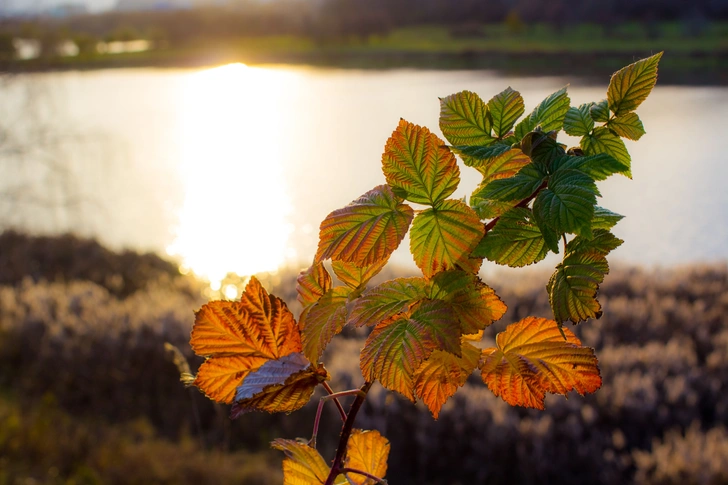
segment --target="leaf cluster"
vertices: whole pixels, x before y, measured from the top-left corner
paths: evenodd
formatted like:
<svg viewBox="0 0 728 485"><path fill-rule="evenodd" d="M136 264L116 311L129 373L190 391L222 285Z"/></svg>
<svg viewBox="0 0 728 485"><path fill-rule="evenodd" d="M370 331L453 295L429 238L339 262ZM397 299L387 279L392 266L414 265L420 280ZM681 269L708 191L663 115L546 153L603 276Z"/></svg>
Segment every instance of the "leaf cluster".
<svg viewBox="0 0 728 485"><path fill-rule="evenodd" d="M193 383L214 400L233 404L232 417L253 410L290 412L306 404L316 386L330 378L319 360L328 343L347 326L372 328L360 355L360 369L368 384L376 381L413 401L421 399L436 419L443 405L477 368L488 387L510 404L543 409L545 393L594 392L602 383L593 349L586 347L562 324L601 317L602 309L595 296L609 268L606 256L623 242L609 231L623 217L598 205L598 183L617 173L631 178L631 159L622 138L637 140L646 132L635 110L646 98L655 84L660 53L614 73L604 100L572 107L565 87L548 96L527 115L521 94L509 87L486 102L468 90L440 99L440 128L449 145L425 127L401 120L386 143L380 164L386 181L330 214L321 222L318 248L312 265L297 279L298 298L304 309L297 323L282 301L268 294L253 277L239 302L211 301L197 313L190 343L197 354L207 357ZM478 276L483 260L518 268L543 260L549 252L564 254L546 286L554 319L527 317L498 333L495 348L480 349L483 331L506 313L506 303ZM330 469L312 446L279 439L273 444L289 456L283 464L287 483L345 483L353 479L339 474L347 465L336 461ZM408 233L412 257L423 276L390 280L373 287L367 284L384 266ZM372 431L353 434L344 457L359 456L358 471L382 477L386 467L385 442L359 449L361 436L375 437ZM483 176L480 184L466 200L451 198L461 182L456 156ZM562 130L581 139L578 147L567 148L556 136ZM380 469L370 454L385 455L384 470ZM337 286L325 264L326 260L341 285Z"/></svg>

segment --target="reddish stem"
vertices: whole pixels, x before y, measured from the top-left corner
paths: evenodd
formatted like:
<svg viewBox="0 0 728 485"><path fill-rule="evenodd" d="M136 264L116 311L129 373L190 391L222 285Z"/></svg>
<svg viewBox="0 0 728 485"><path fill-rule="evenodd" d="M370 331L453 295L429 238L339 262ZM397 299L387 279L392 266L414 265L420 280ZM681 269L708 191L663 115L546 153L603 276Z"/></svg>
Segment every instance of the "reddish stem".
<svg viewBox="0 0 728 485"><path fill-rule="evenodd" d="M349 473L358 474L366 477L375 481L376 483L380 484L387 483L383 479L367 472L360 470L345 467L341 469L341 473Z"/></svg>
<svg viewBox="0 0 728 485"><path fill-rule="evenodd" d="M336 477L344 470L342 465L346 454L347 444L353 429L353 425L357 414L364 402L367 394L373 383L367 381L360 389L358 394L351 406L341 432L340 439L330 473L324 485L333 485Z"/></svg>
<svg viewBox="0 0 728 485"><path fill-rule="evenodd" d="M342 421L346 422L346 413L342 406L340 401L335 397L334 396L334 401L339 411ZM326 391L331 395L335 394L335 393L332 389L327 382L324 381L322 384Z"/></svg>
<svg viewBox="0 0 728 485"><path fill-rule="evenodd" d="M358 394L361 392L359 389L355 389L331 394L321 397L320 399L315 418L313 432L311 440L309 441L309 445L315 448L316 444L317 435L319 427L321 414L324 404L327 400L333 399L335 400L339 397L341 397ZM346 420L346 415L344 415L344 423Z"/></svg>

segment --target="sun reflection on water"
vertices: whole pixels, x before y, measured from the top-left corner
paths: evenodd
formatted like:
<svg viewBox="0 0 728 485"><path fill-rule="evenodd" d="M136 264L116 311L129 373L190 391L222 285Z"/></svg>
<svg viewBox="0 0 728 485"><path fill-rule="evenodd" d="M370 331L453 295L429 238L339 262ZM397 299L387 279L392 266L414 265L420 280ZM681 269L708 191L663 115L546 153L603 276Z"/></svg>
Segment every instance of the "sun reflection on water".
<svg viewBox="0 0 728 485"><path fill-rule="evenodd" d="M294 228L288 219L291 209L281 161L280 139L275 135L282 116L282 99L279 95L292 80L274 71L233 64L189 75L180 106L181 137L179 149L181 156L180 170L185 186L185 197L181 209L174 243L167 248L168 253L182 259L182 267L210 280L212 290L218 290L225 275L230 272L245 275L276 270L295 255L289 245L289 237ZM232 289L225 287L224 294L232 296Z"/></svg>

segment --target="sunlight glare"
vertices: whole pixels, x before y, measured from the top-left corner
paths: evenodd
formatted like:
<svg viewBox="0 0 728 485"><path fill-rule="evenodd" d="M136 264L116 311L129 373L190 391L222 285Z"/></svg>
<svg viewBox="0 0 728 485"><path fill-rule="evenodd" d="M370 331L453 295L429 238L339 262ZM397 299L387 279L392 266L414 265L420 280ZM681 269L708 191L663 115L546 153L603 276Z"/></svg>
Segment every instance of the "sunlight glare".
<svg viewBox="0 0 728 485"><path fill-rule="evenodd" d="M181 169L186 191L183 205L180 210L176 238L167 251L181 258L183 266L208 279L214 289L219 289L221 280L230 272L245 275L275 270L282 265L289 251L288 241L293 228L288 219L291 208L281 162L280 140L276 135L276 128L283 114L280 93L291 80L272 70L248 67L242 64L233 64L189 75L180 109L181 134L180 143Z"/></svg>

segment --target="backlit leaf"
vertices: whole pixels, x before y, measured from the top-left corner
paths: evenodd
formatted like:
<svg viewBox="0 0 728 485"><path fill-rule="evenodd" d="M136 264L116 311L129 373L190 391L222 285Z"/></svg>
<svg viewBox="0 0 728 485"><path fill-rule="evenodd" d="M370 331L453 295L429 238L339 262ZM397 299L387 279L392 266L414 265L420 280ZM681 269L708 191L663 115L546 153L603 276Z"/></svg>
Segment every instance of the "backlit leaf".
<svg viewBox="0 0 728 485"><path fill-rule="evenodd" d="M387 471L387 461L390 449L390 442L376 430L371 430L365 431L354 429L347 444L346 458L344 464L345 467L366 472L379 478L383 479ZM349 472L348 476L350 481L357 485L375 485L378 483L365 476Z"/></svg>
<svg viewBox="0 0 728 485"><path fill-rule="evenodd" d="M501 216L495 225L480 242L472 254L483 257L498 264L507 265L513 267L521 267L543 260L548 253L542 233L538 226L533 222L531 210L523 208L515 208Z"/></svg>
<svg viewBox="0 0 728 485"><path fill-rule="evenodd" d="M440 99L440 110L439 125L442 132L451 145L463 145L474 146L487 145L494 140L491 134L491 124L488 114L487 106L477 94L469 91L463 91Z"/></svg>
<svg viewBox="0 0 728 485"><path fill-rule="evenodd" d="M627 66L614 73L610 81L607 96L609 108L617 116L634 111L648 96L656 83L657 77L658 63L662 56L662 52L641 60Z"/></svg>
<svg viewBox="0 0 728 485"><path fill-rule="evenodd" d="M609 119L610 113L607 99L603 99L603 100L594 104L590 109L590 113L595 122L607 122Z"/></svg>
<svg viewBox="0 0 728 485"><path fill-rule="evenodd" d="M410 248L416 264L427 278L440 271L459 268L475 272L479 269L480 261L469 258L470 254L484 234L484 227L476 213L469 207L459 200L446 200L438 207L425 210L416 216L410 234Z"/></svg>
<svg viewBox="0 0 728 485"><path fill-rule="evenodd" d="M233 355L234 356L212 358L207 360L200 366L192 384L204 391L205 395L212 400L228 404L232 403L237 388L248 374L271 360L262 357Z"/></svg>
<svg viewBox="0 0 728 485"><path fill-rule="evenodd" d="M583 253L577 252L566 253L563 262L559 264L548 282L547 290L555 320L560 324L568 320L577 323L592 318L600 318L602 314L601 306L596 297L599 287L609 270L606 258L600 254L592 252Z"/></svg>
<svg viewBox="0 0 728 485"><path fill-rule="evenodd" d="M515 200L518 201L526 199L536 192L546 179L547 175L535 163L530 163L522 168L515 176L507 178L503 178L490 182L473 195L476 198L495 200L503 202Z"/></svg>
<svg viewBox="0 0 728 485"><path fill-rule="evenodd" d="M369 382L377 378L385 388L398 392L414 402L414 374L424 360L428 358L435 349L440 349L457 355L461 353L459 324L450 306L440 301L424 301L417 305L411 312L400 314L376 326L369 336L361 353L360 367L363 375Z"/></svg>
<svg viewBox="0 0 728 485"><path fill-rule="evenodd" d="M424 127L401 120L399 125L387 142L382 159L382 168L388 184L392 187L395 194L415 203L434 205L442 201L454 192L459 182L459 170L455 156L441 139Z"/></svg>
<svg viewBox="0 0 728 485"><path fill-rule="evenodd" d="M361 267L351 263L347 263L340 261L333 261L332 266L335 274L342 283L353 289L359 288L365 286L367 282L382 270L387 263L387 259L373 264Z"/></svg>
<svg viewBox="0 0 728 485"><path fill-rule="evenodd" d="M422 400L432 413L436 420L443 405L458 389L464 385L470 375L477 366L481 355L481 350L463 339L462 344L461 358L441 350L435 350L428 359L423 362L417 370L415 377L415 384L416 396Z"/></svg>
<svg viewBox="0 0 728 485"><path fill-rule="evenodd" d="M594 120L591 114L591 109L594 103L586 103L576 107L571 107L567 112L564 119L564 131L568 134L574 136L581 136L589 134L594 127Z"/></svg>
<svg viewBox="0 0 728 485"><path fill-rule="evenodd" d="M552 168L553 171L562 170L577 170L585 174L594 180L599 181L604 180L613 174L626 172L628 167L611 156L605 153L601 153L593 156L563 156L554 161Z"/></svg>
<svg viewBox="0 0 728 485"><path fill-rule="evenodd" d="M609 121L608 127L619 136L632 140L639 140L645 133L644 126L636 113L631 112L616 117Z"/></svg>
<svg viewBox="0 0 728 485"><path fill-rule="evenodd" d="M539 219L559 233L574 233L588 235L591 230L591 222L594 212L594 206L598 192L592 179L579 171L573 170L559 170L549 178L548 187L540 192L534 201L533 212L537 220Z"/></svg>
<svg viewBox="0 0 728 485"><path fill-rule="evenodd" d="M373 189L343 208L335 211L328 215L321 224L319 243L315 261L319 262L329 258L362 266L371 265L384 260L397 248L407 231L414 215L412 208L401 202L388 185L381 185Z"/></svg>
<svg viewBox="0 0 728 485"><path fill-rule="evenodd" d="M598 127L593 130L593 133L582 138L580 143L585 155L596 155L601 153L605 153L611 156L626 166L627 170L620 172L631 179L631 158L622 139L610 131L605 127Z"/></svg>
<svg viewBox="0 0 728 485"><path fill-rule="evenodd" d="M499 217L510 210L522 201L518 200L508 201L498 201L480 198L479 194L483 187L478 187L471 196L470 203L472 208L481 219L491 219Z"/></svg>
<svg viewBox="0 0 728 485"><path fill-rule="evenodd" d="M514 148L506 151L498 156L488 160L488 162L475 167L483 176L482 185L486 185L490 182L494 180L502 179L511 177L515 175L524 167L530 163L530 159L519 148Z"/></svg>
<svg viewBox="0 0 728 485"><path fill-rule="evenodd" d="M420 300L426 298L424 278L399 278L385 282L373 288L366 290L354 303L349 316L349 323L358 327L366 325L374 326L400 313L407 312L410 306Z"/></svg>
<svg viewBox="0 0 728 485"><path fill-rule="evenodd" d="M461 146L459 145L454 147L457 153L471 157L470 163L465 163L470 166L477 167L483 164L483 163L501 155L511 149L511 145L500 143L497 143L486 146Z"/></svg>
<svg viewBox="0 0 728 485"><path fill-rule="evenodd" d="M300 409L308 402L316 386L322 382L331 379L328 373L321 364L314 366L300 353L293 353L276 360L270 360L248 375L237 389L234 403L231 410L231 418L234 419L245 413L256 410L271 412L290 412Z"/></svg>
<svg viewBox="0 0 728 485"><path fill-rule="evenodd" d="M332 287L332 280L330 275L322 263L314 263L311 267L301 272L297 278L297 284L296 288L298 296L296 297L304 308L314 303Z"/></svg>
<svg viewBox="0 0 728 485"><path fill-rule="evenodd" d="M331 289L315 303L304 310L300 317L300 326L304 353L310 362L318 362L326 346L336 334L340 333L346 323L347 315L347 310L346 306L351 289L346 287L337 287Z"/></svg>
<svg viewBox="0 0 728 485"><path fill-rule="evenodd" d="M211 356L235 354L245 356L256 356L274 359L302 350L298 327L293 316L283 301L273 295L269 295L256 278L252 277L239 301L212 301L204 305L197 313L190 340L191 345L196 354L203 356Z"/></svg>
<svg viewBox="0 0 728 485"><path fill-rule="evenodd" d="M509 87L488 101L488 106L493 123L493 130L498 138L505 136L511 129L516 121L523 113L525 109L523 99L519 93Z"/></svg>
<svg viewBox="0 0 728 485"><path fill-rule="evenodd" d="M566 253L580 253L584 254L593 253L605 256L612 251L621 245L624 241L615 236L607 230L602 229L598 229L593 231L593 237L589 239L578 236L568 243L566 249Z"/></svg>
<svg viewBox="0 0 728 485"><path fill-rule="evenodd" d="M446 302L454 311L460 323L461 333L465 335L475 334L501 318L507 310L506 306L497 295L494 290L483 283L477 275L459 270L452 270L438 273L432 278L428 290L428 297L433 300L440 300Z"/></svg>
<svg viewBox="0 0 728 485"><path fill-rule="evenodd" d="M604 229L608 230L615 226L624 216L613 212L599 206L595 206L594 217L592 221L592 230L600 229Z"/></svg>
<svg viewBox="0 0 728 485"><path fill-rule="evenodd" d="M570 330L563 328L566 341L562 335L556 322L544 318L528 317L518 322L510 325L495 337L497 347L483 350L480 365L482 379L493 393L512 405L544 409L544 398L546 392L565 395L574 389L581 395L594 392L601 387L601 378L593 348L582 346L580 341Z"/></svg>
<svg viewBox="0 0 728 485"><path fill-rule="evenodd" d="M568 96L566 86L545 98L527 117L516 125L515 131L515 135L518 140L523 139L526 134L534 130L537 126L541 126L542 130L546 132L554 130L560 130L563 125L565 115L570 106L570 100Z"/></svg>
<svg viewBox="0 0 728 485"><path fill-rule="evenodd" d="M317 450L307 444L292 440L282 439L279 438L273 441L270 446L283 452L287 455L283 462L283 468L284 478L283 485L320 485L324 484L330 472L330 468ZM343 485L348 483L343 475L339 475L335 480L335 485Z"/></svg>

